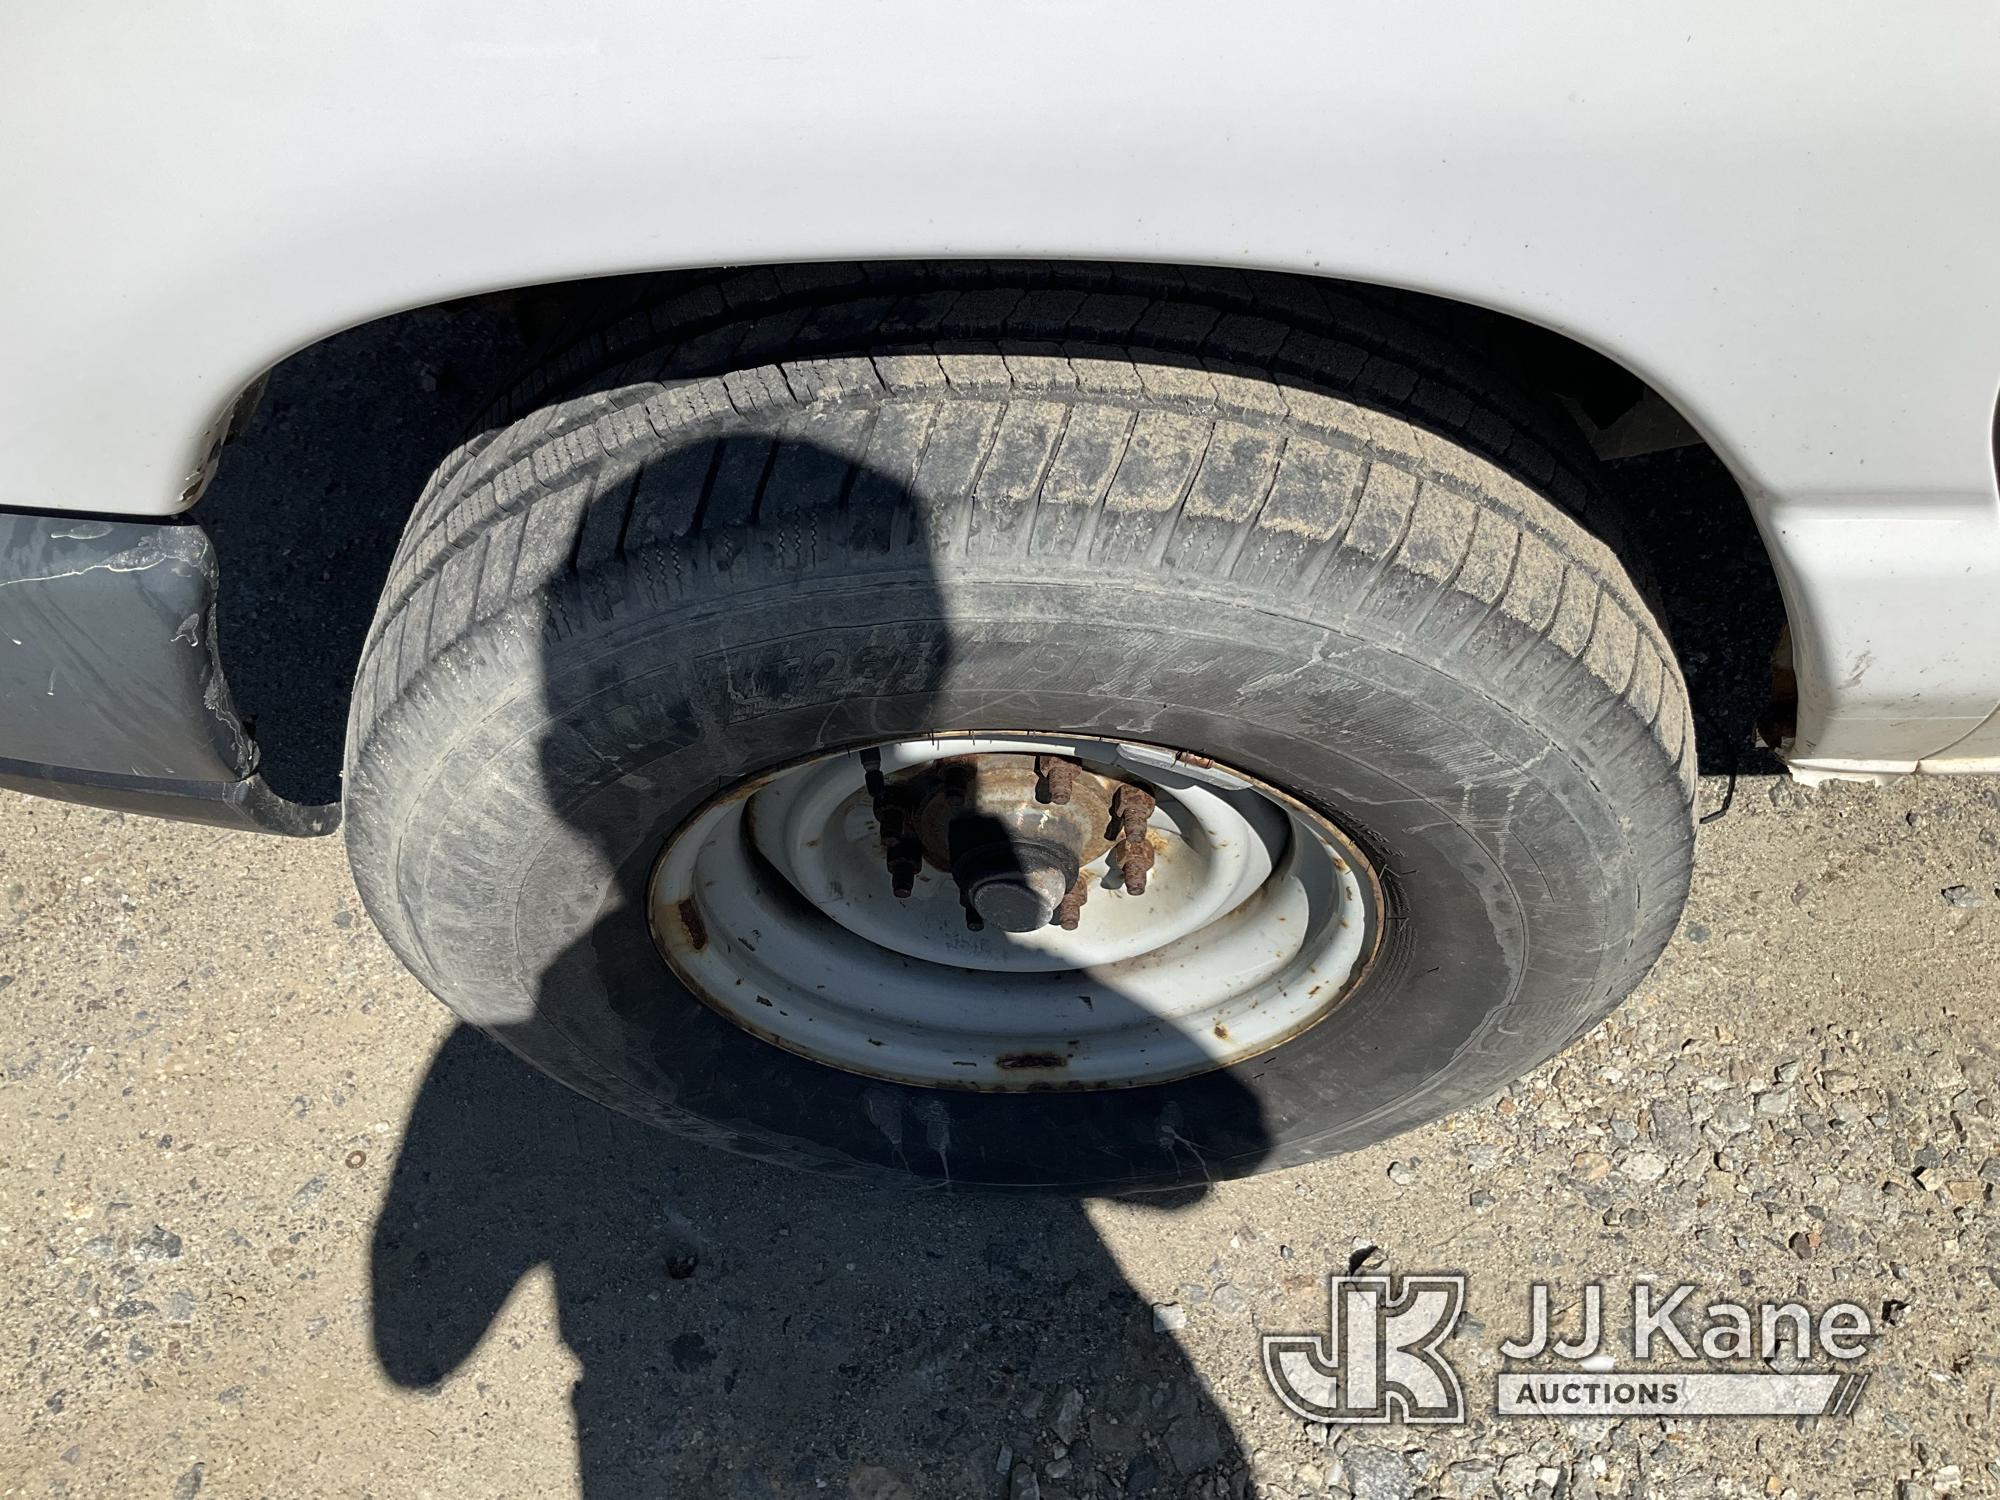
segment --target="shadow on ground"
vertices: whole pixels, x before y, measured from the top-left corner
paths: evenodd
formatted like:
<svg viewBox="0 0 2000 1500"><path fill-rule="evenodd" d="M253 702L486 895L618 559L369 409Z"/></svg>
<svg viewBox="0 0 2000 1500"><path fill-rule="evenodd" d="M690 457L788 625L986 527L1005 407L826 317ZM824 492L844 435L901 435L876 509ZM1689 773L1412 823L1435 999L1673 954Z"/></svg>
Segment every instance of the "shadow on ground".
<svg viewBox="0 0 2000 1500"><path fill-rule="evenodd" d="M380 1363L399 1385L432 1386L465 1361L520 1278L542 1264L554 1275L562 1337L584 1368L574 1392L581 1492L592 1500L641 1495L706 1497L1008 1495L1002 1450L1042 1471L1041 1496L1235 1494L1236 1443L1173 1340L1160 1335L1074 1200L899 1192L807 1178L661 1135L569 1094L470 1028L459 1028L437 1054L417 1101L373 1242L374 1328Z"/></svg>
<svg viewBox="0 0 2000 1500"><path fill-rule="evenodd" d="M1238 1495L1248 1483L1238 1444L1186 1359L1113 1263L1077 1197L976 1197L818 1181L652 1131L567 1092L473 1029L460 1027L438 1052L417 1097L372 1244L373 1336L384 1373L404 1388L432 1389L464 1365L523 1276L546 1265L553 1278L560 1335L582 1367L573 1395L580 1492L590 1500L630 1497L949 1496ZM415 314L344 335L282 366L200 512L224 559L220 627L239 704L255 718L267 779L295 799L337 796L348 684L410 503L521 346L511 322L487 311ZM1185 1199L1149 1197L1161 1213Z"/></svg>

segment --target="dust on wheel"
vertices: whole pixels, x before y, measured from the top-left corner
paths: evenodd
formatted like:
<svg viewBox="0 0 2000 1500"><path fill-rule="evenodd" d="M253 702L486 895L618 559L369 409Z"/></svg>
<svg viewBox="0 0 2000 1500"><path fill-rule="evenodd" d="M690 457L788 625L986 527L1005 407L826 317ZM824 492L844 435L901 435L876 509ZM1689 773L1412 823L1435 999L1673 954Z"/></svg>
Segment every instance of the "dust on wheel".
<svg viewBox="0 0 2000 1500"><path fill-rule="evenodd" d="M1337 299L1265 301L1254 277L1202 286L1145 270L835 267L811 293L765 305L669 283L641 313L590 325L435 477L409 526L363 662L349 747L349 845L365 898L399 953L448 1004L569 1085L647 1121L776 1161L892 1181L1083 1188L1173 1185L1285 1165L1370 1143L1487 1095L1561 1047L1637 984L1673 929L1689 877L1692 747L1684 689L1657 623L1618 559L1614 510L1563 435L1462 350Z"/></svg>

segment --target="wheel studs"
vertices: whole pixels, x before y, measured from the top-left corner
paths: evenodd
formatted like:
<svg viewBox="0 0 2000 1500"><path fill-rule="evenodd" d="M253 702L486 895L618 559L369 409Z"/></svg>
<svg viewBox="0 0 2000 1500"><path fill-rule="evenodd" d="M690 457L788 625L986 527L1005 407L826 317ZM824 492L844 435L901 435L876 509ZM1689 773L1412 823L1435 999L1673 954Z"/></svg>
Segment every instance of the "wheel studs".
<svg viewBox="0 0 2000 1500"><path fill-rule="evenodd" d="M1154 848L1142 840L1122 843L1114 847L1112 857L1124 880L1126 893L1136 896L1146 894L1148 874L1156 859Z"/></svg>
<svg viewBox="0 0 2000 1500"><path fill-rule="evenodd" d="M909 898L923 862L922 843L915 830L915 820L910 811L896 800L886 798L878 816L893 893L898 898Z"/></svg>
<svg viewBox="0 0 2000 1500"><path fill-rule="evenodd" d="M879 752L862 751L860 757L884 863L895 898L910 899L927 863L950 874L960 888L966 929L975 933L995 926L1017 933L1046 925L1076 931L1092 880L1079 872L1098 855L1127 895L1144 896L1159 854L1148 832L1158 802L1152 791L1058 754L969 756L887 777Z"/></svg>
<svg viewBox="0 0 2000 1500"><path fill-rule="evenodd" d="M1081 909L1087 900L1090 878L1087 872L1079 875L1075 883L1057 906L1051 921L1065 931L1076 931L1080 921Z"/></svg>
<svg viewBox="0 0 2000 1500"><path fill-rule="evenodd" d="M1082 768L1074 762L1060 756L1044 754L1036 756L1036 768L1043 782L1039 790L1039 799L1049 804L1061 806L1069 803Z"/></svg>
<svg viewBox="0 0 2000 1500"><path fill-rule="evenodd" d="M908 898L912 893L916 876L922 867L923 853L913 808L909 806L907 789L888 785L882 771L879 752L870 750L862 754L867 788L876 820L894 895L898 898Z"/></svg>
<svg viewBox="0 0 2000 1500"><path fill-rule="evenodd" d="M1146 837L1147 824L1156 806L1154 796L1138 787L1128 784L1120 787L1114 796L1111 807L1115 822L1115 838L1109 853L1109 861L1123 879L1127 894L1141 896L1146 892L1148 873L1155 863L1156 853Z"/></svg>

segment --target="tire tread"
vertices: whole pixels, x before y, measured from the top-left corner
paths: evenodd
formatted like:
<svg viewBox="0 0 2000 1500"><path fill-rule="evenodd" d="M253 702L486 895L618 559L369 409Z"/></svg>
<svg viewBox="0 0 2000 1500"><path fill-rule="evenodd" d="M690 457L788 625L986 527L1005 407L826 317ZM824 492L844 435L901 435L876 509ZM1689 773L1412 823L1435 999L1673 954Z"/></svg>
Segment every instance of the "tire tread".
<svg viewBox="0 0 2000 1500"><path fill-rule="evenodd" d="M1555 706L1573 731L1609 744L1625 725L1670 765L1687 811L1695 772L1688 697L1663 632L1621 558L1618 519L1586 456L1551 422L1435 334L1350 291L1248 272L1190 276L1153 268L905 265L658 279L630 289L491 408L505 428L462 444L426 489L393 565L353 699L351 766L433 665L494 617L547 595L541 628L564 634L585 620L686 597L729 565L800 571L842 554L863 567L929 562L942 571L1005 556L1094 575L1171 573L1179 587L1290 597L1433 655L1496 692ZM1685 871L1649 885L1661 910L1679 909ZM614 586L600 578L634 555L646 560ZM1685 866L1685 838L1660 855Z"/></svg>

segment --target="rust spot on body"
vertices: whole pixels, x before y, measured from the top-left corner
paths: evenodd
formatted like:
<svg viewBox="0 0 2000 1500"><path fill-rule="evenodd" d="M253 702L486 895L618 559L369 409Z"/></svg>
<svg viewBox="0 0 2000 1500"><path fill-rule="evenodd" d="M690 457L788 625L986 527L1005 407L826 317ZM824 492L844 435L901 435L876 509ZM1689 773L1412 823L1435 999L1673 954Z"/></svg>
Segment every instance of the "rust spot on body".
<svg viewBox="0 0 2000 1500"><path fill-rule="evenodd" d="M1218 1023L1213 1027L1213 1034L1219 1039L1226 1041L1230 1039L1230 1034L1227 1028L1224 1024Z"/></svg>
<svg viewBox="0 0 2000 1500"><path fill-rule="evenodd" d="M1057 1069L1067 1067L1069 1059L1065 1054L1053 1052L1015 1052L1000 1054L995 1061L1000 1068L1008 1070L1026 1070Z"/></svg>
<svg viewBox="0 0 2000 1500"><path fill-rule="evenodd" d="M695 900L691 895L677 903L677 913L686 932L690 947L698 953L704 949L708 940L705 924Z"/></svg>

